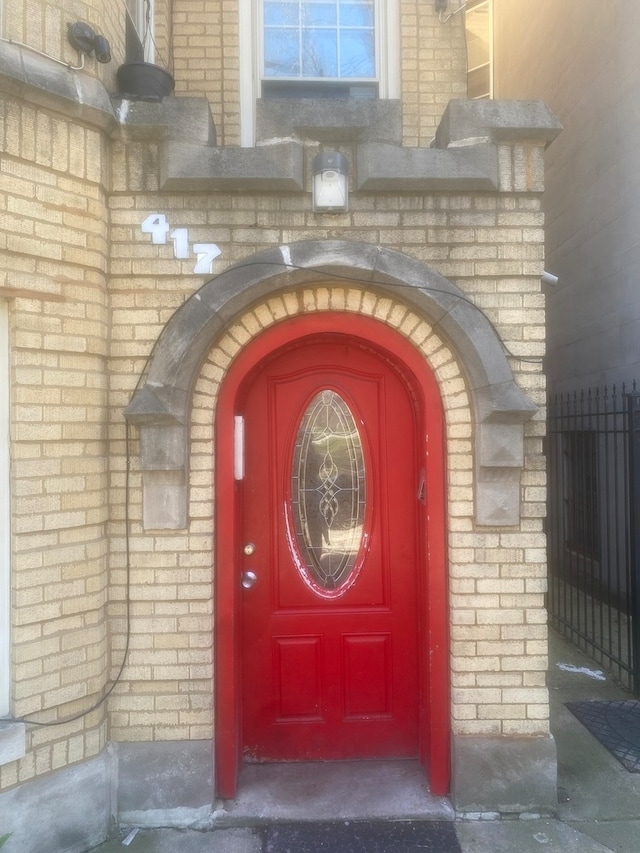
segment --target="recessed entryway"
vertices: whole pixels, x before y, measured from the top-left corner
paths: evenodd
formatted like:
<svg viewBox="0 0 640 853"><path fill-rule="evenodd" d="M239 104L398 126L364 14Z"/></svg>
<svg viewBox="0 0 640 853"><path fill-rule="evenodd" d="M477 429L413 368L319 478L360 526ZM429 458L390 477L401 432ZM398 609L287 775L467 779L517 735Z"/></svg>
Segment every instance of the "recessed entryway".
<svg viewBox="0 0 640 853"><path fill-rule="evenodd" d="M217 531L217 577L216 782L219 797L236 797L238 769L246 762L376 759L417 759L435 792L446 794L449 782L449 733L443 412L438 384L423 357L396 330L365 316L323 312L274 326L257 337L237 357L223 382L217 409ZM300 482L306 470L310 482Z"/></svg>

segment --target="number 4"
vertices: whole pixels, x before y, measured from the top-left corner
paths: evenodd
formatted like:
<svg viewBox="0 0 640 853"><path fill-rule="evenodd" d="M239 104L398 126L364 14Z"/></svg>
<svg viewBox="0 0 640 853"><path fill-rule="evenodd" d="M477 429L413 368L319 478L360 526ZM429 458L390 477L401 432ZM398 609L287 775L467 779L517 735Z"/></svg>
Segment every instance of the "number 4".
<svg viewBox="0 0 640 853"><path fill-rule="evenodd" d="M158 245L167 243L167 235L170 229L170 226L165 215L157 213L152 213L145 218L141 225L142 232L151 234L152 238L152 243Z"/></svg>

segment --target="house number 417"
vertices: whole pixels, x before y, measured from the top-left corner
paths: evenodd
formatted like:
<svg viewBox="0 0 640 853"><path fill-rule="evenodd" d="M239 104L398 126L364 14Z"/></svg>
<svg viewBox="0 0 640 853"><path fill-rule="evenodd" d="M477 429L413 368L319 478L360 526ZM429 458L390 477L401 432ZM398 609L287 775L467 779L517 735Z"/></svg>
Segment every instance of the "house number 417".
<svg viewBox="0 0 640 853"><path fill-rule="evenodd" d="M141 232L151 234L152 243L158 245L167 244L167 237L173 242L174 258L179 259L186 259L190 257L190 250L188 228L177 228L172 230L165 214L157 213L151 213L143 221L141 225ZM193 270L194 274L211 274L213 261L222 254L220 247L213 243L195 243L190 246L197 259Z"/></svg>

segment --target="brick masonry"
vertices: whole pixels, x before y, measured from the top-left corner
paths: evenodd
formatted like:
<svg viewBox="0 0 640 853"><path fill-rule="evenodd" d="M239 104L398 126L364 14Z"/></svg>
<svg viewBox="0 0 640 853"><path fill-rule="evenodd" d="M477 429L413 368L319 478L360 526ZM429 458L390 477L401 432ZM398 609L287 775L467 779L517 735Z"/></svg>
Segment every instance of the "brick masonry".
<svg viewBox="0 0 640 853"><path fill-rule="evenodd" d="M127 558L130 562L131 634L127 664L110 698L87 715L53 728L27 726L26 755L0 767L2 789L100 754L107 741L201 740L212 737L212 649L213 429L216 393L233 356L259 331L285 317L329 307L383 319L415 343L439 379L446 413L451 630L451 723L460 736L547 736L545 557L544 379L540 361L544 351L543 244L543 148L528 141L499 145L499 191L353 192L348 214L313 214L309 192L160 192L159 141L135 138L68 114L57 106L0 87L0 252L0 295L9 301L11 342L12 576L12 715L49 722L73 717L95 704L119 670L125 646ZM179 531L144 531L136 431L129 438L131 472L129 552L125 537L127 434L123 414L162 329L176 309L211 276L193 274L194 258L175 259L172 241L155 246L140 225L151 213L165 214L172 228L188 228L190 242L215 243L223 250L213 265L213 275L261 250L302 240L344 239L395 249L429 265L456 284L490 320L504 344L517 383L541 409L525 426L525 459L521 477L521 521L509 529L480 526L474 521L473 420L463 365L452 348L397 297L382 297L356 282L317 285L266 300L237 318L212 349L199 374L192 406L188 527ZM237 4L174 0L176 94L209 98L220 145L237 146L239 135ZM403 144L428 147L449 98L465 92L461 18L442 28L431 5L401 0ZM38 13L27 19L20 0L7 0L4 34L75 62L64 37L65 3L30 3ZM100 0L81 4L84 15L111 39L116 62L106 69L87 62L87 71L113 89L115 64L122 59L122 21ZM166 3L157 4L160 49L166 49Z"/></svg>

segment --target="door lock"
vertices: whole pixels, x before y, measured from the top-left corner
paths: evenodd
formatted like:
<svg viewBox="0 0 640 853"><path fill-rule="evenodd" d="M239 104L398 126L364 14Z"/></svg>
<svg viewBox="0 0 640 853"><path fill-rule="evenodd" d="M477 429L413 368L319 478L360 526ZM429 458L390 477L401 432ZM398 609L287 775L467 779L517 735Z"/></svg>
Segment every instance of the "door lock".
<svg viewBox="0 0 640 853"><path fill-rule="evenodd" d="M242 574L241 584L244 589L248 589L252 588L255 584L257 580L257 575L252 571L247 571Z"/></svg>
<svg viewBox="0 0 640 853"><path fill-rule="evenodd" d="M255 550L255 544L251 542L247 542L244 546L243 551L246 556L250 556L254 554Z"/></svg>

